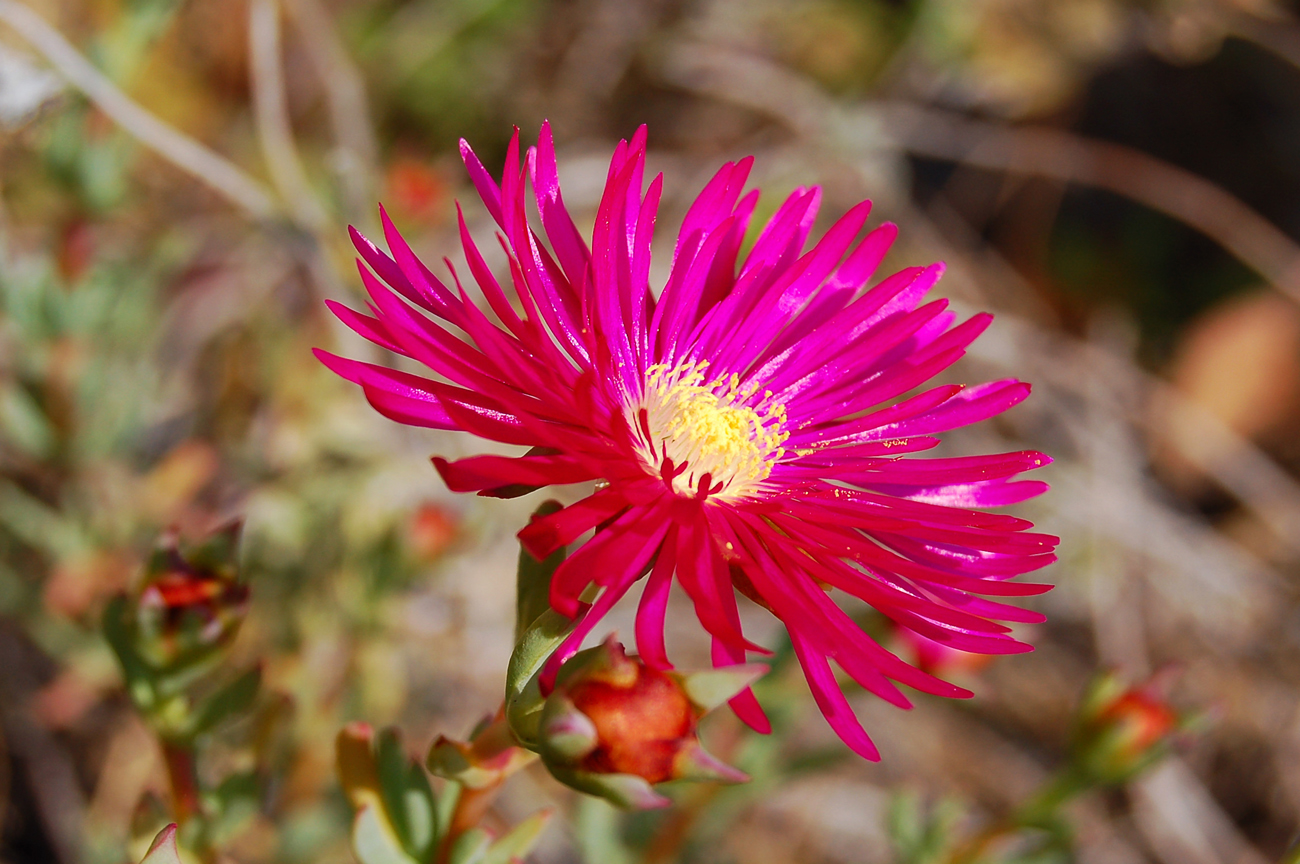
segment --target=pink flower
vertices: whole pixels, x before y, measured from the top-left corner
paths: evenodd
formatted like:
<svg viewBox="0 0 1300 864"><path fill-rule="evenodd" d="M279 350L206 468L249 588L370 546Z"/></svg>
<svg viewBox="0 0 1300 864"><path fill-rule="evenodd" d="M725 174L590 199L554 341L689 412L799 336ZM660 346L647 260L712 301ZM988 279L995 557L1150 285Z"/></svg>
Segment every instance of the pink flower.
<svg viewBox="0 0 1300 864"><path fill-rule="evenodd" d="M903 708L911 704L893 682L955 698L972 694L906 664L867 636L836 603L829 588L860 598L902 626L963 651L1000 655L1028 651L999 621L1038 622L1041 615L987 598L1038 595L1050 586L1008 581L1052 562L1056 538L1028 532L1031 522L975 509L1013 504L1045 491L1045 483L1011 478L1051 460L1037 452L931 459L901 458L937 446L935 434L986 419L1023 401L1031 388L1016 380L912 391L955 362L992 318L984 313L958 324L943 299L920 305L944 267L911 267L867 286L897 233L888 223L861 236L870 203L851 208L810 251L803 251L820 203L819 188L796 189L772 216L747 254L740 253L759 192L742 193L753 159L723 165L682 220L667 283L657 295L649 284L651 242L663 179L656 176L643 194L646 129L616 147L589 247L561 198L551 131L546 124L520 171L517 131L498 187L464 141L461 155L508 256L515 307L459 219L467 265L489 308L470 300L449 260L454 290L423 266L384 214L389 255L354 231L370 316L331 303L332 311L365 338L431 368L433 379L318 352L325 365L361 386L375 409L400 423L458 431L533 449L519 457L487 455L433 463L451 490L502 496L545 485L596 482L594 494L521 530L522 544L540 558L600 527L554 574L550 604L578 625L544 669L544 687L611 607L647 573L634 633L641 656L652 669L669 669L663 635L669 588L677 580L712 639L714 664L727 667L763 650L743 636L735 590L768 609L784 623L822 714L846 743L865 758L879 759L834 676L831 659L862 687ZM748 688L730 702L737 715L761 732L770 725ZM528 224L525 181L532 185L541 231ZM590 605L579 599L592 585L601 589Z"/></svg>

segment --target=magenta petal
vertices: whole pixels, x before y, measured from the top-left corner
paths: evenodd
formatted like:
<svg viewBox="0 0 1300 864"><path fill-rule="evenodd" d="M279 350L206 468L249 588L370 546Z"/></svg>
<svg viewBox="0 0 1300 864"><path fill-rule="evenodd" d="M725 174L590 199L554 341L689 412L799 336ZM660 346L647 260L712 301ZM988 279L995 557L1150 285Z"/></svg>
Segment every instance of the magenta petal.
<svg viewBox="0 0 1300 864"><path fill-rule="evenodd" d="M485 207L498 225L504 226L501 203L501 195L500 190L480 161L466 140L462 138L459 142L460 154L473 183Z"/></svg>
<svg viewBox="0 0 1300 864"><path fill-rule="evenodd" d="M676 562L676 527L670 527L645 587L639 604L635 622L636 643L641 657L652 669L666 670L673 668L667 657L665 646L665 621L673 574Z"/></svg>
<svg viewBox="0 0 1300 864"><path fill-rule="evenodd" d="M791 630L790 635L793 647L803 669L816 703L830 726L853 751L869 761L880 761L880 754L854 714L834 677L826 658L811 648L805 638L796 630Z"/></svg>
<svg viewBox="0 0 1300 864"><path fill-rule="evenodd" d="M466 458L451 462L435 456L433 462L444 481L453 491L476 491L517 484L538 486L581 482L595 478L590 466L571 457L551 456L527 456L515 458L487 455Z"/></svg>
<svg viewBox="0 0 1300 864"><path fill-rule="evenodd" d="M628 506L628 501L618 489L604 489L550 515L532 520L518 535L523 546L539 560L544 559L562 546L571 543L587 531L617 514Z"/></svg>

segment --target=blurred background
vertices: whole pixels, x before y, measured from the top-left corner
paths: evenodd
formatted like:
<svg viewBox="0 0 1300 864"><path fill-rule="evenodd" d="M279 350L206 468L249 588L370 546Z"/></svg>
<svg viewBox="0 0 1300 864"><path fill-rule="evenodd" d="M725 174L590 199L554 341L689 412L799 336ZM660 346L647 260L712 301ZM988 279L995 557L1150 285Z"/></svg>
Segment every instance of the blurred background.
<svg viewBox="0 0 1300 864"><path fill-rule="evenodd" d="M166 777L157 741L133 710L98 622L109 597L132 588L159 533L172 524L193 538L235 515L245 518L242 568L251 589L249 618L232 648L235 665L262 662L263 692L252 709L205 740L199 771L209 783L241 771L258 780L222 850L224 861L349 862L348 809L333 777L333 735L348 720L400 725L415 755L440 731L457 737L498 704L513 622L514 534L536 502L451 497L426 460L476 452L479 442L386 422L310 356L313 345L373 357L326 313L322 300L359 298L344 226L374 232L380 199L426 262L457 256L454 199L486 251L496 243L455 153L462 135L496 173L514 124L531 137L545 117L554 125L566 200L589 227L613 143L648 123L651 168L667 173L659 255L690 200L721 162L753 153L763 216L797 185L824 185L823 227L863 197L902 231L889 264L949 262L941 288L963 311L992 310L998 319L957 371L959 381L1015 376L1034 382L1034 398L995 422L947 436L953 454L1033 447L1052 453L1051 494L1017 510L1064 539L1053 592L1035 601L1050 623L1024 632L1038 651L981 665L939 657L939 669L978 693L964 704L922 697L908 714L858 694L854 703L885 757L879 765L852 758L825 727L796 672L765 684L782 735L760 742L719 717L703 737L756 775L755 784L723 793L689 788L669 814L625 819L531 771L512 784L491 818L507 824L548 801L563 808L536 861L889 862L897 804L948 814L958 836L997 822L1066 759L1075 707L1096 669L1118 669L1132 681L1168 669L1171 705L1210 717L1205 729L1125 787L1083 796L1067 810L1082 863L1251 864L1279 859L1300 823L1300 15L1282 0L0 0L0 861L110 864L135 859L166 815ZM704 655L686 623L674 639L684 666Z"/></svg>

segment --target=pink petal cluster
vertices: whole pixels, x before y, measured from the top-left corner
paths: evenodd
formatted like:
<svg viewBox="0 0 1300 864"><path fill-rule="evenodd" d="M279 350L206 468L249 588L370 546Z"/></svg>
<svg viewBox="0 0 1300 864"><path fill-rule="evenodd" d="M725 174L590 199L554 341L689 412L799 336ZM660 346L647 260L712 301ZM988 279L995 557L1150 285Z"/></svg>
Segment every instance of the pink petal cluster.
<svg viewBox="0 0 1300 864"><path fill-rule="evenodd" d="M1035 595L1051 586L1009 581L1054 561L1055 537L1029 532L1031 522L978 509L1013 504L1045 491L1045 483L1012 479L1051 460L1036 451L950 458L903 458L938 445L936 434L989 418L1023 401L1031 388L1016 380L915 390L959 359L992 318L984 313L959 323L943 299L922 303L944 267L912 267L872 282L897 233L891 223L862 234L870 204L854 206L805 252L821 197L818 187L796 189L771 216L746 255L741 253L759 192L742 194L753 159L724 164L695 200L678 231L669 277L659 293L649 285L652 240L663 175L644 186L645 128L615 149L589 246L561 198L551 131L546 125L521 166L517 130L498 185L463 141L460 151L509 261L510 293L499 283L459 217L466 263L487 307L470 298L449 260L453 289L419 261L385 215L382 222L391 256L354 231L370 315L331 303L336 315L365 338L428 367L432 378L317 352L329 368L360 385L376 410L398 422L471 434L533 449L518 457L486 455L434 463L450 489L492 495L530 487L598 481L592 495L521 530L524 547L541 558L597 529L556 571L550 603L578 624L544 669L544 685L631 585L646 577L634 634L640 654L652 668L671 669L664 647L664 621L672 583L682 588L712 641L715 666L738 664L762 649L744 637L735 593L739 590L783 621L821 712L848 746L868 759L880 758L836 680L832 661L863 688L900 707L911 705L895 682L932 694L962 698L972 694L912 667L873 641L836 602L831 588L864 601L904 628L962 651L1005 655L1029 650L1002 622L1040 622L1040 615L994 599ZM770 724L748 689L730 702L741 719L763 732ZM528 224L528 185L541 226Z"/></svg>

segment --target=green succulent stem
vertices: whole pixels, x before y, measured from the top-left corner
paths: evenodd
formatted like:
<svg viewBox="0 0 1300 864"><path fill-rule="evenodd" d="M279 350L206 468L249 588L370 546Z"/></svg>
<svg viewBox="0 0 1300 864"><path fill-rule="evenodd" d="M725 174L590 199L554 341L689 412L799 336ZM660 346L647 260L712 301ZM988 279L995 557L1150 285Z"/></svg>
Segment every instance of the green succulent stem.
<svg viewBox="0 0 1300 864"><path fill-rule="evenodd" d="M1074 765L1070 765L1055 774L1027 801L1018 808L1010 819L1017 827L1050 828L1054 825L1061 808L1072 799L1095 785L1085 771Z"/></svg>
<svg viewBox="0 0 1300 864"><path fill-rule="evenodd" d="M187 838L184 844L202 864L216 864L216 850L211 846L207 816L203 809L202 792L197 773L197 751L192 740L161 737L160 744L171 791L173 817L182 835Z"/></svg>
<svg viewBox="0 0 1300 864"><path fill-rule="evenodd" d="M991 845L998 840L1027 828L1043 830L1054 836L1069 832L1060 819L1060 809L1072 799L1096 785L1087 772L1075 765L1069 765L1052 776L1024 803L1006 818L998 821L959 846L944 860L946 864L977 864Z"/></svg>
<svg viewBox="0 0 1300 864"><path fill-rule="evenodd" d="M463 835L479 826L504 782L504 776L489 785L479 788L461 787L445 833L440 839L435 864L448 864L457 840ZM506 720L503 706L488 725L477 732L472 741L472 747L476 757L486 762L500 756L517 744Z"/></svg>

